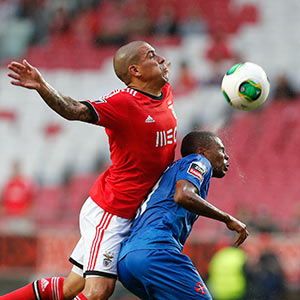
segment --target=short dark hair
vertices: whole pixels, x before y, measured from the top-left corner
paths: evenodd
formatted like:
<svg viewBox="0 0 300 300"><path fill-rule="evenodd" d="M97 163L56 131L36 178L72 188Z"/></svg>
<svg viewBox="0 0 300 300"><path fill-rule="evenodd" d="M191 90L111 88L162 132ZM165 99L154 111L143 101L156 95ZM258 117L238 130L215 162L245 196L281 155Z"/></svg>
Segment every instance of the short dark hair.
<svg viewBox="0 0 300 300"><path fill-rule="evenodd" d="M210 148L215 137L218 137L215 133L207 131L192 131L185 136L182 141L181 148L181 153L182 157L184 157L190 154L193 154L197 152L197 149L201 147L205 149L209 149Z"/></svg>

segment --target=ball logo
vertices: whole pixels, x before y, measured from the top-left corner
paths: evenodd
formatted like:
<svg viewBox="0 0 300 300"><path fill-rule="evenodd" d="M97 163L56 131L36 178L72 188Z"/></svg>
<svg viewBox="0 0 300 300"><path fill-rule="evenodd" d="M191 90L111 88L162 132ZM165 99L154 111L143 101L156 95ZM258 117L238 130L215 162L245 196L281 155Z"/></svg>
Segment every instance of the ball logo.
<svg viewBox="0 0 300 300"><path fill-rule="evenodd" d="M256 83L255 82L251 80L247 80L240 85L239 90L239 95L247 100L247 101L252 102L258 99L261 94L262 90L261 85Z"/></svg>

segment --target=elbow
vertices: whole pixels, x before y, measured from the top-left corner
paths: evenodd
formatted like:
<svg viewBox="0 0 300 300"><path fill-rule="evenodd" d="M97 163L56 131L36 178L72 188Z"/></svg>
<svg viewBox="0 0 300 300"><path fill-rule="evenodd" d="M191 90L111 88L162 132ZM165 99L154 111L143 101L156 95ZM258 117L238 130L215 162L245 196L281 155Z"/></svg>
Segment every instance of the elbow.
<svg viewBox="0 0 300 300"><path fill-rule="evenodd" d="M184 191L180 190L182 191L176 191L175 195L174 196L174 202L179 205L181 205L185 203L188 197Z"/></svg>
<svg viewBox="0 0 300 300"><path fill-rule="evenodd" d="M178 197L177 193L175 193L174 198L174 202L177 204L181 203L180 202L180 197Z"/></svg>
<svg viewBox="0 0 300 300"><path fill-rule="evenodd" d="M70 117L65 118L69 121L80 121L78 118Z"/></svg>
<svg viewBox="0 0 300 300"><path fill-rule="evenodd" d="M64 117L63 118L69 121L74 121L79 119L76 117L76 116L68 114L65 114L60 116Z"/></svg>

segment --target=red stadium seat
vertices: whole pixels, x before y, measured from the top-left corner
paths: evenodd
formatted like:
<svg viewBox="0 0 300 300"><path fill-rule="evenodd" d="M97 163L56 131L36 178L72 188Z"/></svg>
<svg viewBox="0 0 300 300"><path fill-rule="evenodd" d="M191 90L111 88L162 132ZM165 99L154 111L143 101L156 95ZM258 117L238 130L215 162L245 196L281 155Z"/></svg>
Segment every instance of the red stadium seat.
<svg viewBox="0 0 300 300"><path fill-rule="evenodd" d="M62 199L63 191L62 187L58 186L54 186L52 187L41 187L36 195L38 195L35 204L35 213L37 224L40 226L55 226L56 222L61 218L60 213L62 213L61 207L63 202Z"/></svg>

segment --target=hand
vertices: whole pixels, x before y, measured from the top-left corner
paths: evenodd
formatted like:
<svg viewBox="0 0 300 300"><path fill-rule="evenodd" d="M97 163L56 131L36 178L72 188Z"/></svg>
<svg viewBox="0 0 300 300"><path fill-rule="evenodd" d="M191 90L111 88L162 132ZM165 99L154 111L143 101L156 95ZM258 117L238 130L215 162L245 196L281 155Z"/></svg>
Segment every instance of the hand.
<svg viewBox="0 0 300 300"><path fill-rule="evenodd" d="M24 59L22 63L15 62L11 62L8 66L8 69L12 71L8 73L8 76L14 79L11 83L12 84L18 86L24 87L30 89L34 89L38 90L44 81L38 69L32 66Z"/></svg>
<svg viewBox="0 0 300 300"><path fill-rule="evenodd" d="M229 216L229 220L226 223L227 226L230 230L235 231L238 233L238 237L236 239L234 243L235 246L238 247L243 243L249 234L249 233L246 228L246 225L240 221L231 216Z"/></svg>

